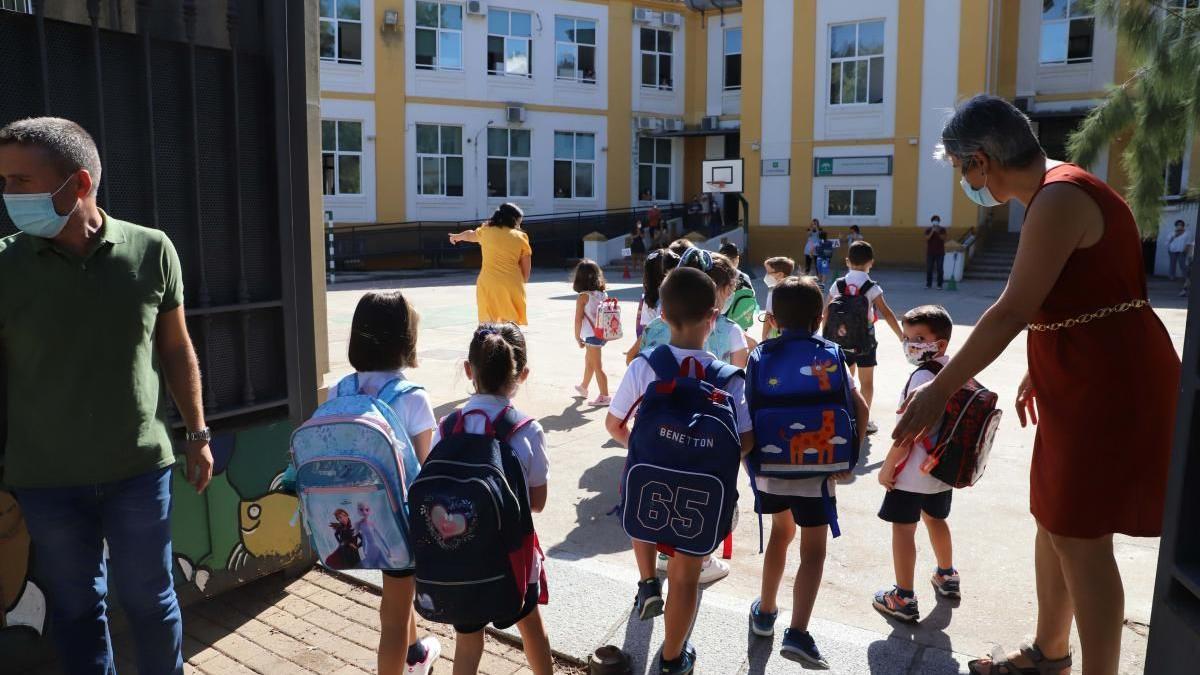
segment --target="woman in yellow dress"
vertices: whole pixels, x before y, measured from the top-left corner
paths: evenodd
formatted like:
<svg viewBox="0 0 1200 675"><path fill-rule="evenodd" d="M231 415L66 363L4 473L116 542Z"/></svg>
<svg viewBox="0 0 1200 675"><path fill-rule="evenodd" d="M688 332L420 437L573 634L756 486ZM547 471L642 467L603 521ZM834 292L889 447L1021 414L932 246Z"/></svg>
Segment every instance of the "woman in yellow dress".
<svg viewBox="0 0 1200 675"><path fill-rule="evenodd" d="M527 326L525 284L530 277L532 252L527 233L520 229L524 213L513 203L504 203L497 209L489 220L476 229L449 235L451 244L462 242L480 243L482 253L482 262L476 290L479 322L510 322Z"/></svg>

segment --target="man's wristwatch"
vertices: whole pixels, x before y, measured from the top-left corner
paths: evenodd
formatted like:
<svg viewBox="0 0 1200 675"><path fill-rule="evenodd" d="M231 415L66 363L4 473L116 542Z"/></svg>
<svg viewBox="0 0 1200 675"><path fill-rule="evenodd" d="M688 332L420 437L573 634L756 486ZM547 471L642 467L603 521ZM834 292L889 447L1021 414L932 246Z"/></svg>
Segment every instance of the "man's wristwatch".
<svg viewBox="0 0 1200 675"><path fill-rule="evenodd" d="M212 438L212 434L209 427L205 427L195 431L187 431L185 435L185 440L188 442L211 442Z"/></svg>

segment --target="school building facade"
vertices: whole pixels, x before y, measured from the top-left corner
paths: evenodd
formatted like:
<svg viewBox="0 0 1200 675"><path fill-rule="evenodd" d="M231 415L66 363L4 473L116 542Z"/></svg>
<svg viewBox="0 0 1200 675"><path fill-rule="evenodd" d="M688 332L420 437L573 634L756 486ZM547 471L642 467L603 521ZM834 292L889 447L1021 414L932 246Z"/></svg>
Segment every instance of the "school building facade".
<svg viewBox="0 0 1200 675"><path fill-rule="evenodd" d="M1019 229L1019 208L978 209L959 191L958 172L932 158L942 125L954 103L982 91L1004 96L1028 112L1051 156L1063 157L1067 133L1103 96L1105 85L1125 80L1130 69L1114 33L1078 0L324 0L319 5L323 207L337 223L484 219L503 201L514 201L531 214L648 207L651 202L687 202L703 191L701 164L704 159L743 158L751 249L798 254L804 230L813 217L836 230L856 224L897 263L923 260L923 229L935 213L957 234L971 226ZM1167 174L1175 196L1200 181L1200 152L1195 148ZM1118 140L1092 169L1122 189Z"/></svg>

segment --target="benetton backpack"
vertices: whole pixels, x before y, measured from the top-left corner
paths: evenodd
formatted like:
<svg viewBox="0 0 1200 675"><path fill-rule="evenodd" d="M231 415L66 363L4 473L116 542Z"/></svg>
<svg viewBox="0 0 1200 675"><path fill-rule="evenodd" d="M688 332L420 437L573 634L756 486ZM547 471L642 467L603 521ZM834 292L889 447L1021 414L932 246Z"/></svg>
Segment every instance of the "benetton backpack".
<svg viewBox="0 0 1200 675"><path fill-rule="evenodd" d="M421 387L400 378L387 382L374 396L360 392L357 373L344 378L337 386L338 395L318 408L310 419L294 431L291 440L291 454L304 522L314 549L327 566L334 569L365 569L406 570L414 567L406 513L407 489L420 468L409 437L390 403Z"/></svg>
<svg viewBox="0 0 1200 675"><path fill-rule="evenodd" d="M949 398L936 445L927 448L928 456L920 468L922 472L930 475L955 488L970 487L977 483L984 473L1002 413L997 407L998 396L973 378ZM928 361L920 366L936 375L944 367L938 361Z"/></svg>
<svg viewBox="0 0 1200 675"><path fill-rule="evenodd" d="M523 470L509 443L514 434L531 422L532 418L519 418L511 408L505 408L493 421L480 411L456 411L444 419L440 427L441 438L431 451L409 492L409 522L416 561L416 610L423 618L440 623L478 625L492 623L502 628L514 623L522 608L538 548ZM484 417L484 433L467 433L463 424L471 414Z"/></svg>
<svg viewBox="0 0 1200 675"><path fill-rule="evenodd" d="M623 337L621 312L617 298L613 297L607 297L598 304L594 321L584 313L584 317L591 325L596 338L607 341L617 340Z"/></svg>
<svg viewBox="0 0 1200 675"><path fill-rule="evenodd" d="M630 437L628 456L622 482L622 525L631 538L666 546L687 554L699 556L711 554L731 532L738 494L736 484L742 449L733 402L726 391L731 378L744 376L740 369L715 360L706 369L691 356L679 365L669 347L662 346L645 356L657 377L642 396Z"/></svg>
<svg viewBox="0 0 1200 675"><path fill-rule="evenodd" d="M761 344L750 356L747 369L747 400L754 425L755 445L746 462L751 475L785 479L810 479L853 470L860 458L854 404L844 356L836 344L804 332L789 331ZM840 534L832 501L826 499L834 537ZM828 497L827 482L822 482L822 495Z"/></svg>
<svg viewBox="0 0 1200 675"><path fill-rule="evenodd" d="M867 293L875 284L870 279L860 287L848 285L844 277L835 281L840 295L830 301L828 307L828 316L822 333L824 338L835 343L848 353L855 354L869 351L874 345L870 315L870 302Z"/></svg>
<svg viewBox="0 0 1200 675"><path fill-rule="evenodd" d="M744 330L748 330L754 323L758 307L756 297L752 288L741 287L734 291L729 302L729 309L724 315Z"/></svg>

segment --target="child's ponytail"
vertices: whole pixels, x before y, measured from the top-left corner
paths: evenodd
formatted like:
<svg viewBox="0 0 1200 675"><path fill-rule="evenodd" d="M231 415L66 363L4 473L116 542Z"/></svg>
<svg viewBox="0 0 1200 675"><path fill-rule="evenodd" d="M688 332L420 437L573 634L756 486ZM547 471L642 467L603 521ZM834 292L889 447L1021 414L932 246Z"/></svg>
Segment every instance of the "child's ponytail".
<svg viewBox="0 0 1200 675"><path fill-rule="evenodd" d="M508 395L516 385L527 364L526 342L523 335L514 324L485 323L480 325L473 336L468 355L478 392L484 394Z"/></svg>

